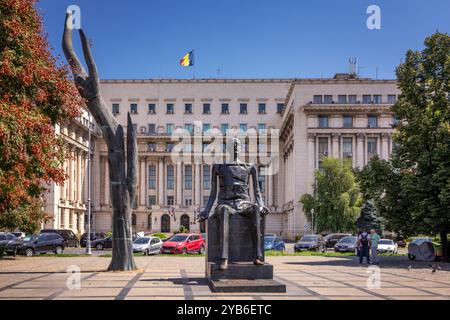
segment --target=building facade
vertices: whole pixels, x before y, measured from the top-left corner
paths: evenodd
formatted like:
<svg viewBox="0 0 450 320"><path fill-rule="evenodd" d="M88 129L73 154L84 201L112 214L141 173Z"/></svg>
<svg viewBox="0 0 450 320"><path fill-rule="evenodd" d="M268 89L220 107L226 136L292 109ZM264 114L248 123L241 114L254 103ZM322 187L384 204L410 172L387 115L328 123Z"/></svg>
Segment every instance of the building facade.
<svg viewBox="0 0 450 320"><path fill-rule="evenodd" d="M260 134L256 139L256 151L250 137L243 135L245 161L255 160L261 169L259 183L266 204L272 212L266 219L266 232L279 234L288 239L305 232L306 221L298 201L301 194L313 192L314 171L320 167L322 157L329 156L351 160L354 167L363 167L375 153L387 160L392 150L393 117L390 108L399 94L395 80L362 79L346 74L339 74L330 79L279 79L231 80L219 79L197 80L105 80L101 82L102 96L119 122L126 128L127 113L130 112L138 142L138 190L132 219L133 231L172 233L183 225L193 232L203 231L203 226L196 222L197 215L207 202L211 186L211 163L201 156L212 144L220 145L226 142L219 134L230 130L240 133L253 132ZM109 185L109 171L106 145L102 139L95 139L93 149L92 186L92 228L96 231L108 231L112 229L112 212ZM55 226L74 228L74 212L79 216L85 209L86 192L78 194L73 184L84 184L83 173L79 181L75 168L80 167L84 173L86 145L75 140L77 149L70 149L82 159L68 164L69 172L75 174L62 189L65 199L58 202L58 218L54 221ZM183 129L194 137L191 143L180 148L193 156L180 161L173 158L174 150L180 150L179 143L173 134ZM269 162L256 155L263 150ZM261 139L267 133L267 140Z"/></svg>

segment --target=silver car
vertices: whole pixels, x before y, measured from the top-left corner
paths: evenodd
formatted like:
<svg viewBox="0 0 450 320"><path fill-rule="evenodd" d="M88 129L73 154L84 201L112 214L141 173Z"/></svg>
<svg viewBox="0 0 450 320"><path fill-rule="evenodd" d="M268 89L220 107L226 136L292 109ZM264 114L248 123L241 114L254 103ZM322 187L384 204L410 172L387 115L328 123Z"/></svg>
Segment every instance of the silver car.
<svg viewBox="0 0 450 320"><path fill-rule="evenodd" d="M155 254L159 254L163 243L160 238L156 237L139 237L134 241L133 246L133 250L134 254L139 252L144 254L145 255Z"/></svg>

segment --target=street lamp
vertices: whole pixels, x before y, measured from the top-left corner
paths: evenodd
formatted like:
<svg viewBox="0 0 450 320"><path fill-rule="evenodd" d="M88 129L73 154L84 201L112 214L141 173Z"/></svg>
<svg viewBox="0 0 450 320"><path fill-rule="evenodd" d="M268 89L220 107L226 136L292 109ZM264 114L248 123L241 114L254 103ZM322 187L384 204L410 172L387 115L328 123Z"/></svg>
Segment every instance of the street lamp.
<svg viewBox="0 0 450 320"><path fill-rule="evenodd" d="M312 222L311 220L312 227L311 225L312 234L314 234L314 228L315 230L314 223L314 216L315 210L313 209L315 208L311 209L311 218Z"/></svg>
<svg viewBox="0 0 450 320"><path fill-rule="evenodd" d="M88 112L89 117L88 115L89 120L88 127L88 155L87 174L88 184L87 182L88 194L88 218L87 216L88 224L86 248L86 252L84 252L88 255L92 255L91 246L91 241L90 237L91 233L91 150L92 152L91 143L91 114L89 110Z"/></svg>

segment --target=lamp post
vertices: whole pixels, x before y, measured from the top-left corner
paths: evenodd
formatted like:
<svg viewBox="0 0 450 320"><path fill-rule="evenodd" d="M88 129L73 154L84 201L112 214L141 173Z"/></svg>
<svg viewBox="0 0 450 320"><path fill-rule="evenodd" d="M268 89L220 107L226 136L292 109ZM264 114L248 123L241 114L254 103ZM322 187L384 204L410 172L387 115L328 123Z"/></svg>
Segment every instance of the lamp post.
<svg viewBox="0 0 450 320"><path fill-rule="evenodd" d="M91 114L89 110L88 137L88 157L87 172L87 176L88 184L87 182L88 194L88 218L87 216L88 224L87 237L86 248L86 252L84 252L88 255L92 255L91 246L91 191L91 150L92 152L91 143Z"/></svg>
<svg viewBox="0 0 450 320"><path fill-rule="evenodd" d="M314 228L315 230L314 223L314 216L315 210L313 209L315 208L311 209L311 221L312 219L311 224L312 235L313 233L314 235Z"/></svg>

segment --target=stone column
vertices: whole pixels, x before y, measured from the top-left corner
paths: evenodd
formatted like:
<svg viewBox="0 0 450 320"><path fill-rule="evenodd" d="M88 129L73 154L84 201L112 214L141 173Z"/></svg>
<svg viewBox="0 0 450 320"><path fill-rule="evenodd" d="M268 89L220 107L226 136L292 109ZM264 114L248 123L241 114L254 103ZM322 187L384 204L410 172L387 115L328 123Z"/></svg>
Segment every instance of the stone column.
<svg viewBox="0 0 450 320"><path fill-rule="evenodd" d="M389 134L387 133L383 133L381 136L381 158L387 160L389 159Z"/></svg>
<svg viewBox="0 0 450 320"><path fill-rule="evenodd" d="M314 175L316 162L316 158L315 145L316 135L314 134L308 134L308 173L309 171L308 180L308 191L312 191L313 186L314 182Z"/></svg>
<svg viewBox="0 0 450 320"><path fill-rule="evenodd" d="M82 196L82 188L83 190L82 183L82 151L80 150L78 150L77 155L77 201L79 205L81 205L83 201Z"/></svg>
<svg viewBox="0 0 450 320"><path fill-rule="evenodd" d="M140 206L145 206L146 202L145 195L145 191L147 187L146 182L147 184L146 177L146 167L145 158L140 158L140 172L139 189L140 197L139 195L140 200L139 202Z"/></svg>
<svg viewBox="0 0 450 320"><path fill-rule="evenodd" d="M195 196L195 203L193 203L197 206L201 206L201 201L200 199L201 197L200 192L201 194L201 189L200 182L201 184L200 169L200 165L201 164L197 163L195 165L195 190L194 188Z"/></svg>
<svg viewBox="0 0 450 320"><path fill-rule="evenodd" d="M64 229L68 229L69 228L70 214L70 209L66 208L63 208L63 221Z"/></svg>
<svg viewBox="0 0 450 320"><path fill-rule="evenodd" d="M267 190L266 195L267 195L266 206L270 207L273 206L273 176L272 172L268 172L268 175L266 175L267 186Z"/></svg>
<svg viewBox="0 0 450 320"><path fill-rule="evenodd" d="M333 157L338 159L340 158L339 153L339 142L340 134L336 133L333 133L332 136L332 155Z"/></svg>
<svg viewBox="0 0 450 320"><path fill-rule="evenodd" d="M84 213L83 211L80 211L79 216L78 222L79 220L78 231L81 233L79 234L83 234L85 232L84 228L85 224L85 220Z"/></svg>
<svg viewBox="0 0 450 320"><path fill-rule="evenodd" d="M68 169L68 199L71 203L74 200L73 195L73 178L74 180L73 173L73 151L71 146L69 150Z"/></svg>
<svg viewBox="0 0 450 320"><path fill-rule="evenodd" d="M361 133L358 133L357 136L357 151L356 153L357 157L356 162L357 160L357 166L361 168L364 166L364 148L365 138L365 134Z"/></svg>
<svg viewBox="0 0 450 320"><path fill-rule="evenodd" d="M176 204L180 206L181 206L183 202L182 197L182 163L181 161L176 164Z"/></svg>
<svg viewBox="0 0 450 320"><path fill-rule="evenodd" d="M164 205L165 201L164 203L164 157L160 157L158 160L158 205Z"/></svg>

